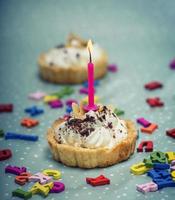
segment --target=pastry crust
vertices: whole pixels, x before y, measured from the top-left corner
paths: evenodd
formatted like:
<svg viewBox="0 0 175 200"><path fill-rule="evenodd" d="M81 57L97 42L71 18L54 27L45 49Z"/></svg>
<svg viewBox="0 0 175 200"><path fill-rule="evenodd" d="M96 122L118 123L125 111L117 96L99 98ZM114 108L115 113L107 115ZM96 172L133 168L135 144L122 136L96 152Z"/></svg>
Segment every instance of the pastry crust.
<svg viewBox="0 0 175 200"><path fill-rule="evenodd" d="M129 120L125 120L128 131L128 135L126 139L125 139L114 147L115 148L109 149L105 148L91 149L79 147L76 147L64 144L59 144L55 138L54 133L54 128L58 126L62 121L63 120L58 120L53 124L52 128L48 129L47 135L47 139L54 158L57 161L61 162L66 165L68 166L84 168L106 167L120 162L126 160L134 153L137 135L134 123Z"/></svg>
<svg viewBox="0 0 175 200"><path fill-rule="evenodd" d="M67 68L66 68L62 66L52 65L51 67L46 61L46 53L45 55L44 53L39 56L38 63L40 74L42 78L50 82L56 83L71 84L76 84L81 83L87 80L87 68L85 67L71 65ZM103 77L106 74L107 70L107 55L103 50L103 52L100 58L94 64L94 75L95 79L99 79Z"/></svg>

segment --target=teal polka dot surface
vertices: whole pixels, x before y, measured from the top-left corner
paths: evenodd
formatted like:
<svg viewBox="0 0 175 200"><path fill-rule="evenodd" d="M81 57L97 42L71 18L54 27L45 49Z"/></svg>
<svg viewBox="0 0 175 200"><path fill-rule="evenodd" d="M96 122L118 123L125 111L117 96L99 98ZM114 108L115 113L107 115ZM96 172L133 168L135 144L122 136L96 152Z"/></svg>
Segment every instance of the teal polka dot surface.
<svg viewBox="0 0 175 200"><path fill-rule="evenodd" d="M138 200L142 199L157 200L166 200L173 199L175 194L174 188L165 188L156 192L151 192L144 195L136 190L136 185L152 181L147 175L136 176L130 173L129 169L131 165L143 160L143 158L148 157L150 153L135 153L129 160L107 168L85 170L83 169L67 167L53 160L46 139L46 132L55 119L65 114L66 107L59 109L52 109L41 101L36 102L27 98L30 93L40 90L49 93L61 90L65 86L51 84L43 81L38 77L37 58L40 53L64 41L69 32L75 32L86 38L91 38L102 45L109 54L110 63L117 63L119 68L118 73L108 73L104 79L100 80L100 84L97 88L97 95L101 97L101 101L105 104L111 104L125 111L124 118L135 121L139 117L144 117L152 122L157 123L159 127L152 135L140 133L137 145L143 140L152 140L154 144L154 150L165 151L175 151L175 140L165 135L165 130L175 127L175 95L174 91L175 79L175 72L168 67L170 61L175 55L175 47L174 38L175 32L174 21L175 15L174 10L175 4L173 0L169 1L159 0L153 1L123 0L103 1L80 1L47 0L15 1L0 1L0 19L1 23L0 40L0 103L14 103L14 109L13 113L0 113L0 127L6 132L13 132L39 135L39 140L35 142L16 140L8 140L0 139L0 149L10 148L13 153L12 158L0 162L0 200L17 199L11 196L13 190L20 188L28 191L34 183L30 183L19 187L14 181L15 176L11 174L5 174L4 170L7 165L25 166L32 173L36 173L48 168L59 169L62 174L61 180L65 185L65 191L58 194L49 194L47 200L66 199L76 200L81 199L113 199ZM30 116L23 109L35 105L44 110L44 114L34 117L41 122L38 126L28 129L20 125L21 118ZM98 187L93 187L86 184L85 177L95 177L102 174L111 179L111 184ZM160 108L150 108L145 101L147 97L160 97L166 105ZM144 90L144 84L153 80L162 81L164 88L153 91ZM68 97L63 98L63 102L69 98L80 100L83 96L78 93L82 85L71 86L76 91ZM33 195L32 199L44 199L38 195Z"/></svg>

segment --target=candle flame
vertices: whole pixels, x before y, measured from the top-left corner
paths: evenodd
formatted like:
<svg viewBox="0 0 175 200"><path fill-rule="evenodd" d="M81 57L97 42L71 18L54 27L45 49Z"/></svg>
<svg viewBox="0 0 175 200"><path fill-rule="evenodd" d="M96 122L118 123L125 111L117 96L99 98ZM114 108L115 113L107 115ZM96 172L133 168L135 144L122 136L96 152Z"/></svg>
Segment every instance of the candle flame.
<svg viewBox="0 0 175 200"><path fill-rule="evenodd" d="M93 47L92 42L90 39L87 44L88 51L92 52Z"/></svg>
<svg viewBox="0 0 175 200"><path fill-rule="evenodd" d="M91 53L93 49L92 41L90 39L87 44L87 48L89 52L90 62L92 61L91 57Z"/></svg>

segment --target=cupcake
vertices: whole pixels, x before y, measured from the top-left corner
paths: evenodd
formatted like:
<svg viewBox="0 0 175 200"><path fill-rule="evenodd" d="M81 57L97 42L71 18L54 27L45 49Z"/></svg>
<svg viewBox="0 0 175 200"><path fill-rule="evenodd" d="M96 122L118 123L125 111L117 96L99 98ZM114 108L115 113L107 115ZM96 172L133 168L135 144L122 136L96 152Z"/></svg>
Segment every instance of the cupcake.
<svg viewBox="0 0 175 200"><path fill-rule="evenodd" d="M136 130L133 122L129 120L123 120L118 117L110 107L98 105L98 111L89 111L85 113L81 106L76 105L78 104L72 103L73 111L70 116L71 117L65 119L63 118L56 120L48 131L47 136L48 143L50 147L54 159L68 166L84 168L106 167L120 162L128 159L133 153L135 148L136 138Z"/></svg>
<svg viewBox="0 0 175 200"><path fill-rule="evenodd" d="M73 34L70 34L67 41L65 45L59 45L56 47L51 49L47 52L43 53L39 56L38 62L40 74L42 78L48 81L55 83L65 83L74 84L81 83L87 80L87 64L89 57L88 52L86 48L88 42ZM106 52L97 44L93 44L93 57L92 57L95 67L94 71L94 75L95 79L98 79L102 77L106 74L107 70L107 65L108 61Z"/></svg>

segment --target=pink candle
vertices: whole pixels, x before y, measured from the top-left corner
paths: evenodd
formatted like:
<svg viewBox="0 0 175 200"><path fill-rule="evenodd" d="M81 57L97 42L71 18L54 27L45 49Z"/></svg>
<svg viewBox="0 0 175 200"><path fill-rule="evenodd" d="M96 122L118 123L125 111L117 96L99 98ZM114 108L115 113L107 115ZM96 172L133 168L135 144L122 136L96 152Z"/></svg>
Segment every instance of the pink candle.
<svg viewBox="0 0 175 200"><path fill-rule="evenodd" d="M96 106L94 103L94 64L92 63L91 56L91 51L92 45L91 40L89 40L88 45L88 49L90 57L90 60L88 64L88 106L87 104L84 108L86 111L95 110L93 111L98 110L97 104Z"/></svg>
<svg viewBox="0 0 175 200"><path fill-rule="evenodd" d="M92 62L89 62L88 65L88 102L90 107L93 107L94 105L94 66Z"/></svg>

